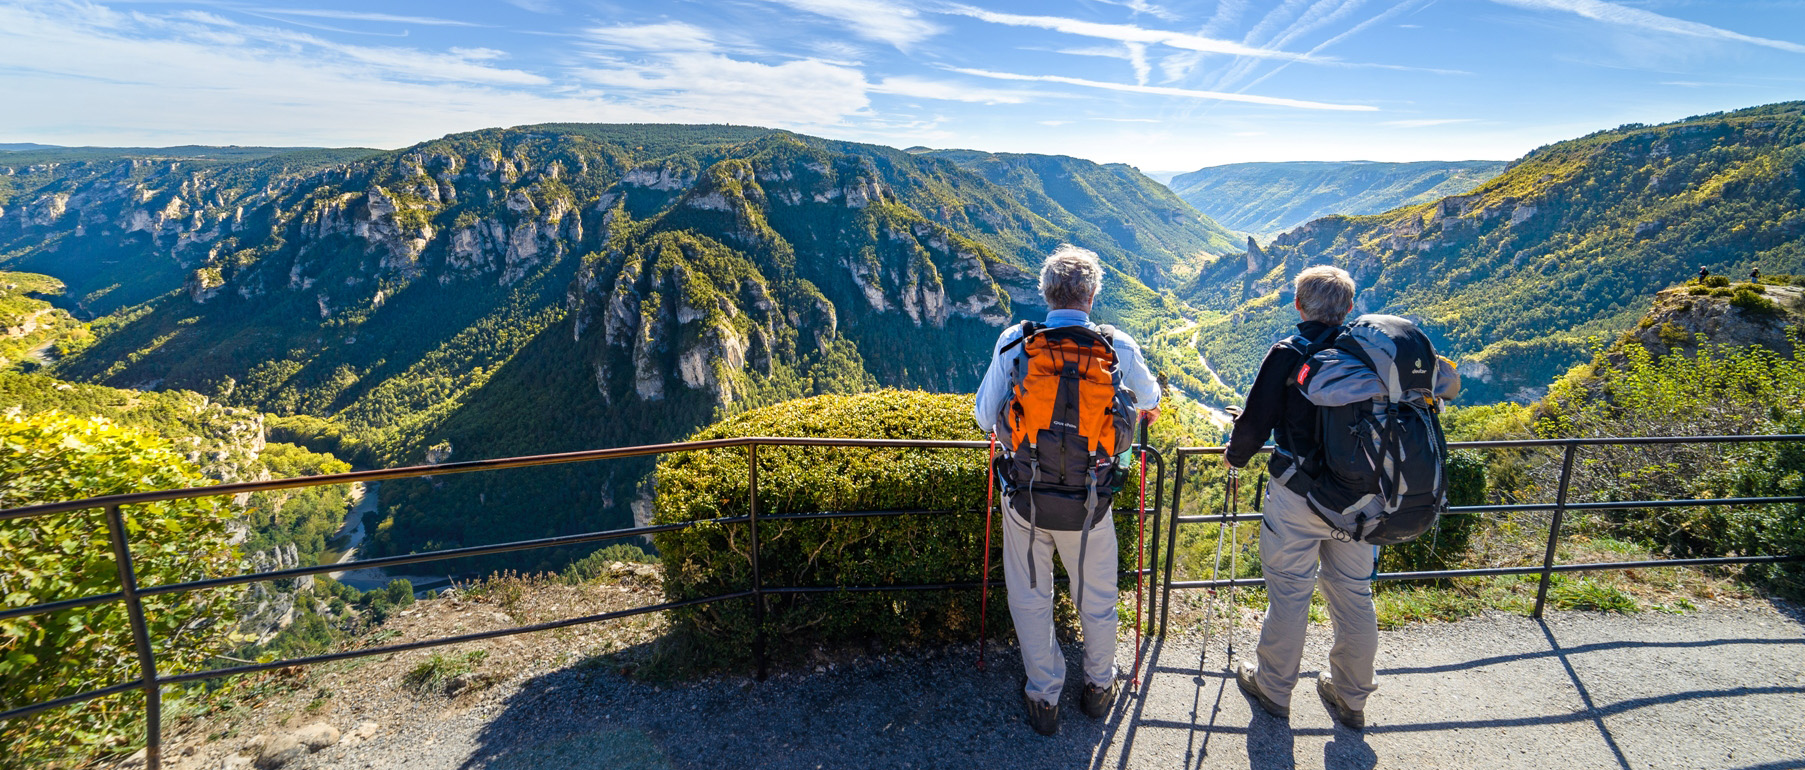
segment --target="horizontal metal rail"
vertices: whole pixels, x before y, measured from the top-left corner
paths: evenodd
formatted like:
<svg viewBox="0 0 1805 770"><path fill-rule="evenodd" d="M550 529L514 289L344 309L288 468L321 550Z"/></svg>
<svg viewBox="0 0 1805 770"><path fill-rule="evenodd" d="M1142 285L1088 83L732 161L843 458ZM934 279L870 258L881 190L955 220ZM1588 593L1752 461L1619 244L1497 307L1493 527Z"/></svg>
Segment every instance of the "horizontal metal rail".
<svg viewBox="0 0 1805 770"><path fill-rule="evenodd" d="M1533 574L1541 575L1533 617L1541 617L1553 575L1568 572L1695 566L1722 566L1805 561L1805 555L1778 555L1667 559L1601 563L1559 564L1554 560L1564 514L1568 511L1600 511L1748 505L1805 504L1805 496L1714 498L1702 499L1568 502L1567 496L1571 485L1575 455L1581 447L1692 444L1733 444L1805 441L1805 434L1674 436L1611 438L1602 437L1450 442L1450 449L1498 449L1563 448L1563 465L1554 503L1458 506L1448 509L1448 514L1477 514L1545 511L1553 513L1542 565L1530 566L1377 574L1375 580L1428 580ZM1168 526L1169 553L1176 545L1179 524L1234 524L1265 519L1261 513L1225 513L1201 515L1180 515L1185 461L1192 456L1226 455L1227 446L1186 446L1172 450L1177 462L1173 510ZM1238 578L1186 581L1173 579L1173 558L1166 566L1160 627L1163 634L1168 618L1171 591L1265 584L1261 578ZM1269 454L1275 449L1270 445L1261 447L1256 454Z"/></svg>
<svg viewBox="0 0 1805 770"><path fill-rule="evenodd" d="M1761 556L1757 557L1721 557L1593 563L1559 564L1552 568L1553 572L1560 573L1628 569L1711 566L1770 563L1784 563L1805 561L1805 556ZM1543 566L1527 566L1467 569L1463 570L1378 573L1373 579L1380 581L1411 581L1541 574ZM1264 578L1235 578L1228 579L1189 581L1175 581L1169 584L1172 589L1203 589L1234 586L1264 586Z"/></svg>
<svg viewBox="0 0 1805 770"><path fill-rule="evenodd" d="M0 510L0 521L118 505L131 505L179 499L231 495L357 482L376 482L400 479L595 461L711 449L747 447L752 445L822 447L984 449L989 445L984 441L771 437L738 437L730 438L470 461L322 475L104 496Z"/></svg>
<svg viewBox="0 0 1805 770"><path fill-rule="evenodd" d="M1698 436L1552 438L1449 442L1448 448L1519 448L1585 446L1707 443L1752 443L1805 441L1805 434L1761 434L1757 435L1722 435ZM1218 455L1226 453L1226 446L1188 446L1175 448L1173 453L1183 455ZM1257 449L1256 454L1267 454L1274 450L1270 444Z"/></svg>

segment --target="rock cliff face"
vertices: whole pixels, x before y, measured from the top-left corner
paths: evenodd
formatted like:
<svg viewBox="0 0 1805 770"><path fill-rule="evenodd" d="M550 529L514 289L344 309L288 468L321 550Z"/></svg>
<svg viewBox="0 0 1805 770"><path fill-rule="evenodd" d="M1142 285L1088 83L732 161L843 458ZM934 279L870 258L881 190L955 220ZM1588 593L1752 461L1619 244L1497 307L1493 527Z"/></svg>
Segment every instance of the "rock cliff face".
<svg viewBox="0 0 1805 770"><path fill-rule="evenodd" d="M1639 344L1657 357L1677 353L1694 356L1700 345L1738 349L1754 346L1765 347L1786 358L1793 357L1798 343L1805 331L1805 287L1768 285L1761 287L1761 297L1771 303L1771 310L1739 308L1729 297L1693 293L1698 287L1684 286L1661 291L1648 312L1632 331L1626 332L1620 340L1621 344ZM1621 363L1621 353L1613 354L1612 363Z"/></svg>

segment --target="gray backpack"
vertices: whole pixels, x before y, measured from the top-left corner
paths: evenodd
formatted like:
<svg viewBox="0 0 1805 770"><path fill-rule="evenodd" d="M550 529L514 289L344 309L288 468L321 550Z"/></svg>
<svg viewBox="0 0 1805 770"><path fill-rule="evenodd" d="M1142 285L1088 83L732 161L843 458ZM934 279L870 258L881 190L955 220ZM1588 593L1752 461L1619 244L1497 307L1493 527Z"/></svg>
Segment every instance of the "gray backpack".
<svg viewBox="0 0 1805 770"><path fill-rule="evenodd" d="M1447 508L1446 441L1439 422L1440 400L1458 393L1459 382L1451 367L1436 356L1431 342L1412 322L1399 316L1363 315L1344 328L1331 344L1311 352L1294 372L1289 384L1319 408L1318 474L1312 479L1295 472L1297 462L1278 481L1304 497L1313 511L1345 539L1383 545L1407 542L1430 530Z"/></svg>

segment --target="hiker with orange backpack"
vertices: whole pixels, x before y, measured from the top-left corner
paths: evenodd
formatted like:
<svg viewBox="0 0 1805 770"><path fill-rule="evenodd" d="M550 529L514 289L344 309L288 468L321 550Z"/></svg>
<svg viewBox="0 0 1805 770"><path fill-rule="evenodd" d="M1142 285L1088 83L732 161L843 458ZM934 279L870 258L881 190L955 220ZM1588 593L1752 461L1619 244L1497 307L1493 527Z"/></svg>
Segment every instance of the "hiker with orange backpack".
<svg viewBox="0 0 1805 770"><path fill-rule="evenodd" d="M1042 736L1057 733L1066 664L1054 633L1052 555L1057 550L1066 568L1083 633L1085 686L1079 706L1091 718L1106 717L1119 690L1115 661L1118 548L1111 508L1112 496L1126 478L1127 457L1136 424L1157 419L1160 390L1135 341L1118 330L1090 323L1089 313L1101 287L1102 267L1096 253L1067 244L1059 247L1043 263L1039 287L1050 308L1044 323L1026 321L1003 330L978 393L974 413L980 428L995 432L1001 453L993 470L1003 482L1004 580L1025 668L1024 703L1029 724Z"/></svg>

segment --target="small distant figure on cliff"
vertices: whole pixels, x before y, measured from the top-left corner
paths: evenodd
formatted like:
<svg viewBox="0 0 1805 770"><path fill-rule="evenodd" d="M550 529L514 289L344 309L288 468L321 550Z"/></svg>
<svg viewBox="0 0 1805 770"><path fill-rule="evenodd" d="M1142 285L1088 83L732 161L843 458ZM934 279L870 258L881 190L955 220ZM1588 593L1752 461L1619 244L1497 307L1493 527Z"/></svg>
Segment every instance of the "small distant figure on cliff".
<svg viewBox="0 0 1805 770"><path fill-rule="evenodd" d="M1698 280L1702 285L1709 278L1710 272L1707 267L1701 267L1698 276Z"/></svg>
<svg viewBox="0 0 1805 770"><path fill-rule="evenodd" d="M1760 272L1758 267L1750 269L1749 279L1751 283L1760 283Z"/></svg>
<svg viewBox="0 0 1805 770"><path fill-rule="evenodd" d="M1042 736L1056 734L1067 667L1054 632L1053 553L1057 551L1071 579L1072 596L1082 626L1085 683L1080 709L1094 720L1106 717L1120 688L1115 660L1117 625L1118 542L1110 501L1125 478L1136 416L1149 423L1157 418L1161 391L1136 342L1119 330L1089 322L1089 313L1101 286L1103 269L1095 252L1063 244L1044 261L1039 285L1049 308L1044 324L1026 321L1003 330L976 398L974 416L981 429L994 432L1002 453L993 469L1003 481L1003 559L1008 601L1027 674L1023 700L1029 725Z"/></svg>

